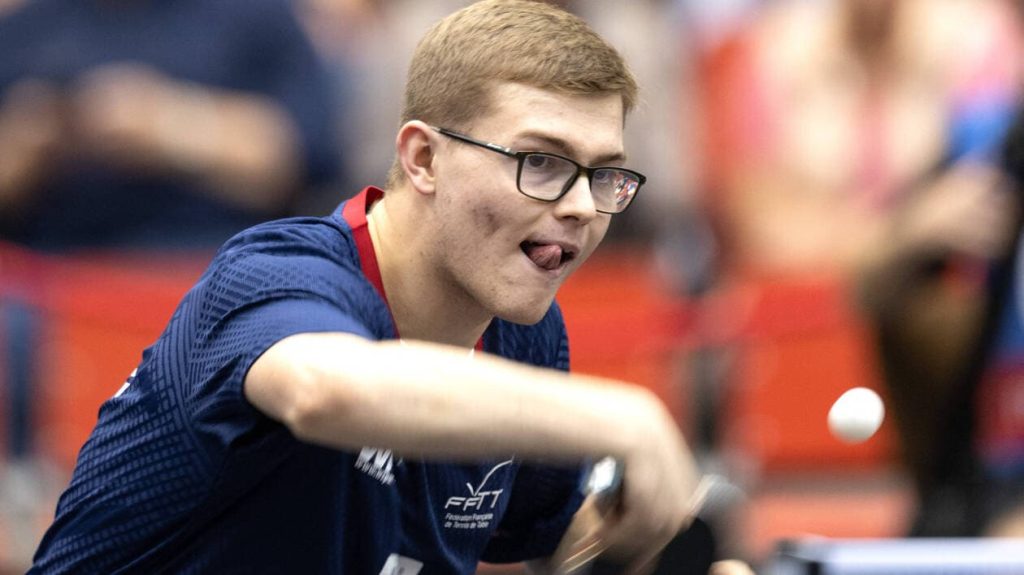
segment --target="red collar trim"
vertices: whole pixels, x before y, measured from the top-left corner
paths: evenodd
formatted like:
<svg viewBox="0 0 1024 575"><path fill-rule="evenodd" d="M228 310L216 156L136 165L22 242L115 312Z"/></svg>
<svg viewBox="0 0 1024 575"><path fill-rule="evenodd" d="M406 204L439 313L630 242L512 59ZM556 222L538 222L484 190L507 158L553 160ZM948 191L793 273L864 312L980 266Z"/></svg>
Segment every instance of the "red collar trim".
<svg viewBox="0 0 1024 575"><path fill-rule="evenodd" d="M359 254L360 262L363 272L387 304L387 299L377 258L374 249L367 222L366 214L370 206L383 197L384 191L372 186L366 188L346 203L341 214L352 230L354 240Z"/></svg>

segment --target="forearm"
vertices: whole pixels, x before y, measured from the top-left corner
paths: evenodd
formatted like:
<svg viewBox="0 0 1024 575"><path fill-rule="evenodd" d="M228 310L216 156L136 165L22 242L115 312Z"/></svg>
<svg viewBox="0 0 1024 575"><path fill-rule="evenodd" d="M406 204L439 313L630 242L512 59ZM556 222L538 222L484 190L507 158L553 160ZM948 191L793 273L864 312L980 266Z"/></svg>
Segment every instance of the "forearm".
<svg viewBox="0 0 1024 575"><path fill-rule="evenodd" d="M287 115L271 100L259 97L216 91L200 87L178 86L172 87L157 119L157 135L170 163L176 168L192 174L209 183L207 189L232 203L254 211L273 211L299 186L299 146L295 129Z"/></svg>
<svg viewBox="0 0 1024 575"><path fill-rule="evenodd" d="M348 335L299 335L273 346L253 367L246 382L247 396L255 405L286 424L300 438L314 443L350 449L372 444L429 457L466 459L514 454L533 459L578 460L583 457L624 454L638 438L628 435L628 426L614 424L657 401L644 390L591 378L528 366L484 354L469 357L464 351L427 344L373 343Z"/></svg>
<svg viewBox="0 0 1024 575"><path fill-rule="evenodd" d="M298 335L276 344L255 364L246 381L247 398L271 417L283 421L300 439L348 450L371 444L425 457L465 459L515 454L530 459L574 461L586 457L623 456L640 435L631 435L628 423L639 412L652 413L653 397L638 388L522 365L481 353L470 359L463 351L425 343L377 343L342 334Z"/></svg>

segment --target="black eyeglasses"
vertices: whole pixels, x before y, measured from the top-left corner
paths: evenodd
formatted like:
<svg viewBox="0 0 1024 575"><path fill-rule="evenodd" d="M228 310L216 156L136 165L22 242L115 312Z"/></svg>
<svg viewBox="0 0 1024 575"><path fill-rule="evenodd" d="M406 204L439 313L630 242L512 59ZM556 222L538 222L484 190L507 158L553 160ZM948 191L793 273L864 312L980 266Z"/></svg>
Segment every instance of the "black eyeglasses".
<svg viewBox="0 0 1024 575"><path fill-rule="evenodd" d="M646 180L645 176L632 170L615 167L590 167L584 166L569 158L555 154L532 151L516 151L499 145L478 140L457 132L438 127L432 127L438 132L451 138L517 159L517 188L523 194L534 199L547 202L557 201L569 191L581 174L586 175L597 212L616 215L626 210Z"/></svg>

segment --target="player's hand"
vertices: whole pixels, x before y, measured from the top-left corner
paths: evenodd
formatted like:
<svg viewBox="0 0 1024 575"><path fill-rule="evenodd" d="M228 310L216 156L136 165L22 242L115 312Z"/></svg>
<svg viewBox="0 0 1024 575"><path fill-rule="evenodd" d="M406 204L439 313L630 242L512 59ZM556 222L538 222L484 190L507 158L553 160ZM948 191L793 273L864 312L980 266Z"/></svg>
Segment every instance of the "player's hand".
<svg viewBox="0 0 1024 575"><path fill-rule="evenodd" d="M638 397L635 404L625 409L622 418L624 432L631 435L631 449L620 460L623 465L623 476L620 499L603 526L601 536L608 545L607 555L615 561L628 566L626 573L641 574L653 568L662 550L679 532L690 524L697 510L696 492L699 475L697 466L675 422L659 400L645 390Z"/></svg>

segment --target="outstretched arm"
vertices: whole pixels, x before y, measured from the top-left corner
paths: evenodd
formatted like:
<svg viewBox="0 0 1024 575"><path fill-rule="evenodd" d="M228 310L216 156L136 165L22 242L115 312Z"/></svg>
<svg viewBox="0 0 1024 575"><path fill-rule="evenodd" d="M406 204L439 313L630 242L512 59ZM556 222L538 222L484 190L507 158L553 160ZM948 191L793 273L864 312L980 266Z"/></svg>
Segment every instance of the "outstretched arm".
<svg viewBox="0 0 1024 575"><path fill-rule="evenodd" d="M573 462L610 456L624 463L624 474L621 513L606 537L625 554L645 561L654 556L692 517L691 497L696 485L696 466L674 421L659 401L646 390L610 380L531 367L484 354L469 358L463 350L426 343L373 342L348 333L298 334L277 342L253 364L245 380L245 396L255 407L284 424L301 440L342 449L374 445L430 459L472 459L514 454L524 460Z"/></svg>

